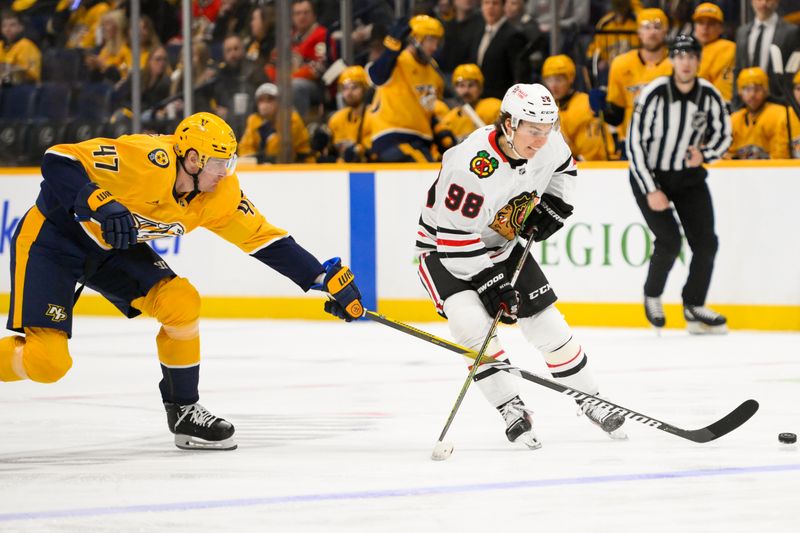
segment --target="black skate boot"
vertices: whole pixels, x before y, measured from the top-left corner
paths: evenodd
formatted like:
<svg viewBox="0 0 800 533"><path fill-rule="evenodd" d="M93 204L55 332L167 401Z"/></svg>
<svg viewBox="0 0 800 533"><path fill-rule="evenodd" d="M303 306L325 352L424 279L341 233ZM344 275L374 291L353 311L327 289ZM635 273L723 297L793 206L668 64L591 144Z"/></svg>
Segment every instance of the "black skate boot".
<svg viewBox="0 0 800 533"><path fill-rule="evenodd" d="M684 317L687 323L687 328L690 334L723 334L727 333L727 321L724 316L704 306L700 306L684 305Z"/></svg>
<svg viewBox="0 0 800 533"><path fill-rule="evenodd" d="M532 429L532 424L531 411L525 408L524 402L517 396L497 408L507 423L506 436L510 442L519 442L526 445L529 449L537 449L542 446Z"/></svg>
<svg viewBox="0 0 800 533"><path fill-rule="evenodd" d="M233 437L235 430L233 425L227 421L211 414L201 404L180 405L164 401L168 419L168 426L171 432L175 434L175 445L179 448L189 450L231 450L236 449L237 445Z"/></svg>
<svg viewBox="0 0 800 533"><path fill-rule="evenodd" d="M665 327L665 315L660 297L651 297L645 296L644 305L646 317L649 323L654 327L658 329Z"/></svg>
<svg viewBox="0 0 800 533"><path fill-rule="evenodd" d="M579 408L578 415L583 414L594 424L600 428L609 435L609 437L615 440L623 440L627 439L627 435L621 428L625 421L625 417L621 414L612 412L609 407L600 402L592 400L583 400L577 401Z"/></svg>

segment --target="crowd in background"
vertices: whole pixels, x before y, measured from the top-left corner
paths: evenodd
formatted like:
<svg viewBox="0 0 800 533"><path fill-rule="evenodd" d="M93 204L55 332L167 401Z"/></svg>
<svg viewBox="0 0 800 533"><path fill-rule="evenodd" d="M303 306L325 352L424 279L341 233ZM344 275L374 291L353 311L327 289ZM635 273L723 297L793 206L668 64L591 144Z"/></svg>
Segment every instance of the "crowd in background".
<svg viewBox="0 0 800 533"><path fill-rule="evenodd" d="M739 0L560 0L558 18L550 10L550 0L449 0L409 2L409 16L396 20L394 0L353 0L353 66L342 63L339 2L291 0L291 147L294 162L434 161L473 130L496 121L503 93L515 82L544 82L559 103L562 132L579 160L623 159L625 130L637 90L657 76L671 74L666 45L679 33L694 34L704 47L699 74L714 84L733 111L734 142L727 156L736 159L800 158L800 76L791 54L800 62L800 0L748 0L749 24L741 24ZM48 145L100 136L116 136L131 131L131 52L128 2L124 0L0 0L2 35L0 49L0 164L37 164ZM194 111L210 111L230 122L240 140L239 155L260 163L277 161L280 145L276 119L283 104L276 80L278 68L276 45L276 6L273 0L193 0L191 54ZM142 125L147 132L170 134L183 115L182 21L180 0L142 0L140 21ZM778 77L770 44L777 45L785 74ZM550 50L555 18L558 22L556 49Z"/></svg>

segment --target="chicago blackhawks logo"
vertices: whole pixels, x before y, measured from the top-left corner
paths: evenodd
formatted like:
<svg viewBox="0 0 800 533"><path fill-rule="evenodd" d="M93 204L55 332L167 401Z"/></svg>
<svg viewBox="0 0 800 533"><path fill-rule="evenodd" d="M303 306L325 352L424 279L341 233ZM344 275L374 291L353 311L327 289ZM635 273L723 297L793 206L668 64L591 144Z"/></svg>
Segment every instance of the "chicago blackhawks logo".
<svg viewBox="0 0 800 533"><path fill-rule="evenodd" d="M489 152L482 150L475 155L470 162L470 171L474 173L479 178L485 178L491 176L497 168L499 164L496 158L490 156Z"/></svg>
<svg viewBox="0 0 800 533"><path fill-rule="evenodd" d="M524 192L514 197L504 206L499 210L489 227L508 240L514 239L519 233L524 223L528 208L532 202L534 206L540 201L536 190L531 193Z"/></svg>
<svg viewBox="0 0 800 533"><path fill-rule="evenodd" d="M169 166L169 159L168 155L164 149L157 148L151 151L148 155L149 160L155 165L161 168L165 168Z"/></svg>

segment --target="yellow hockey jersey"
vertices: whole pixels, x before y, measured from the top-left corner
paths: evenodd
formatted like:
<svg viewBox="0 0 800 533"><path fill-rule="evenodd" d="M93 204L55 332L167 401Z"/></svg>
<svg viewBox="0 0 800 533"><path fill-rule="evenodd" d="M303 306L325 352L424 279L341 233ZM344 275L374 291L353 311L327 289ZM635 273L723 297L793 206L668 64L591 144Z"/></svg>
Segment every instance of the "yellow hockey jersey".
<svg viewBox="0 0 800 533"><path fill-rule="evenodd" d="M734 159L784 159L789 157L786 107L781 105L767 102L756 115L750 114L746 108L741 109L731 115L733 141L728 151L728 156Z"/></svg>
<svg viewBox="0 0 800 533"><path fill-rule="evenodd" d="M243 156L252 156L261 155L273 161L277 158L280 150L280 137L276 131L269 132L266 140L262 140L262 134L259 130L266 120L257 113L253 113L247 119L245 131L238 145L238 155ZM293 161L298 162L313 162L308 132L299 114L293 110L291 120L292 153ZM273 129L278 127L275 122Z"/></svg>
<svg viewBox="0 0 800 533"><path fill-rule="evenodd" d="M72 29L66 44L66 48L75 48L90 49L95 47L98 43L97 39L100 20L105 13L111 10L111 6L106 2L100 2L88 8L82 5L69 16L68 27Z"/></svg>
<svg viewBox="0 0 800 533"><path fill-rule="evenodd" d="M480 127L493 124L496 120L500 113L501 101L496 98L486 98L479 100L474 107L474 111L481 123L476 123L472 117L464 110L464 106L458 106L451 109L441 118L435 128L437 132L451 132L459 142L465 138L471 133Z"/></svg>
<svg viewBox="0 0 800 533"><path fill-rule="evenodd" d="M672 74L672 67L670 62L667 58L666 51L663 59L656 63L645 63L642 59L638 50L633 50L616 57L611 64L608 82L607 102L615 105L625 110L624 119L618 129L619 138L624 138L627 132L627 128L633 111L633 104L641 89L656 78L662 76L668 76Z"/></svg>
<svg viewBox="0 0 800 533"><path fill-rule="evenodd" d="M372 114L372 141L383 135L394 133L403 133L416 135L426 140L432 140L432 128L431 121L434 114L437 99L442 98L444 87L443 79L431 64L421 65L408 50L403 50L399 55L391 75L387 81L378 87L371 110Z"/></svg>
<svg viewBox="0 0 800 533"><path fill-rule="evenodd" d="M595 116L589 104L588 94L581 92L575 92L570 97L559 102L559 116L561 124L561 131L573 154L577 159L585 161L599 161L619 158L614 156L615 152L614 141L607 127L599 118Z"/></svg>
<svg viewBox="0 0 800 533"><path fill-rule="evenodd" d="M235 174L223 178L213 192L204 192L190 199L187 194L179 195L174 190L177 173L177 160L173 147L176 140L174 136L126 135L117 139L97 138L74 144L64 144L51 147L46 153L63 156L79 162L87 172L90 180L113 194L117 200L129 209L138 225L138 242L162 238L176 237L188 233L198 227L206 228L250 254L287 235L286 231L270 224L240 189L238 178ZM86 233L103 249L111 249L102 237L100 226L95 221L85 221L80 223Z"/></svg>
<svg viewBox="0 0 800 533"><path fill-rule="evenodd" d="M616 19L615 12L605 14L598 22L595 29L602 33L596 33L586 52L586 58L592 58L597 50L599 50L599 58L604 61L611 61L620 55L639 47L640 42L637 33L638 26L634 14L620 22Z"/></svg>
<svg viewBox="0 0 800 533"><path fill-rule="evenodd" d="M733 82L735 61L736 45L734 42L726 39L717 39L717 40L704 46L702 50L701 60L698 73L698 77L704 78L715 86L725 101L730 103L733 95Z"/></svg>
<svg viewBox="0 0 800 533"><path fill-rule="evenodd" d="M372 116L365 107L363 114L357 112L353 107L345 107L335 112L329 119L328 124L332 134L332 142L336 149L337 153L341 155L344 150L350 146L358 143L365 149L369 149L371 145L371 137L372 133L371 126Z"/></svg>
<svg viewBox="0 0 800 533"><path fill-rule="evenodd" d="M795 159L800 159L800 119L792 107L790 110L790 133L792 152L791 158Z"/></svg>
<svg viewBox="0 0 800 533"><path fill-rule="evenodd" d="M4 63L7 64L9 69L16 71L11 76L13 83L36 83L40 81L41 77L41 53L38 47L30 40L26 38L22 38L7 48L4 42L0 39L0 64ZM0 66L0 74L5 69Z"/></svg>

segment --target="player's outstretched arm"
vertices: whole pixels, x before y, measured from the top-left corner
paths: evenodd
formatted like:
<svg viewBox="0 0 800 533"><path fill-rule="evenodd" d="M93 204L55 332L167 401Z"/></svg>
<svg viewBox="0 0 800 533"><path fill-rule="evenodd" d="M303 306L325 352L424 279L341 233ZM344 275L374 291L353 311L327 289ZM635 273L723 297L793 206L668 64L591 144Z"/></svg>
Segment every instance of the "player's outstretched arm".
<svg viewBox="0 0 800 533"><path fill-rule="evenodd" d="M361 300L361 294L354 281L354 276L349 267L341 265L341 258L335 257L323 263L325 273L320 283L316 284L311 288L327 292L333 298L325 303L324 310L333 315L348 322L361 318L364 314L364 309Z"/></svg>

